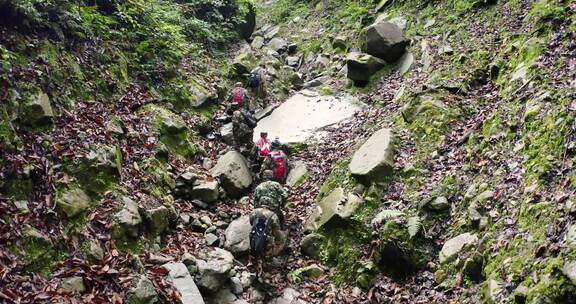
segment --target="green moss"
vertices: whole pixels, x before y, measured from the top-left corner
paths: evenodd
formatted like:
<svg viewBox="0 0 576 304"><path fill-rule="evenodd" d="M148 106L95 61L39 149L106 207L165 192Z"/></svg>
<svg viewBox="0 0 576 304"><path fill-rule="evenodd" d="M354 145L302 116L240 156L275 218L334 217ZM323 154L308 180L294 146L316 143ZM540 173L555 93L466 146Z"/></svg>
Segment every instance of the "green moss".
<svg viewBox="0 0 576 304"><path fill-rule="evenodd" d="M12 253L22 258L24 262L24 270L28 272L37 273L46 277L50 275L58 263L66 258L66 254L59 245L56 245L42 241L30 238L24 238L19 244L9 248Z"/></svg>
<svg viewBox="0 0 576 304"><path fill-rule="evenodd" d="M356 184L357 186L357 181L352 177L348 168L350 161L349 159L345 159L338 161L328 177L322 185L320 189L317 197L317 201L319 201L329 194L337 187L342 187L346 190L351 190Z"/></svg>

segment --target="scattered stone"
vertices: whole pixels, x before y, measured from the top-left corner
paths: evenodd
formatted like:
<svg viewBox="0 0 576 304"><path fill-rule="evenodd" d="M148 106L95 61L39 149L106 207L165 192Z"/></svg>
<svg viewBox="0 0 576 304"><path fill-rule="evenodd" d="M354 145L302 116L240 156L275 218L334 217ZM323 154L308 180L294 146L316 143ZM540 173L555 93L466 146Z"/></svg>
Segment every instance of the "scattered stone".
<svg viewBox="0 0 576 304"><path fill-rule="evenodd" d="M81 294L86 291L84 283L83 278L78 276L73 276L75 277L71 277L63 279L61 286L62 288L63 289L71 293L77 294Z"/></svg>
<svg viewBox="0 0 576 304"><path fill-rule="evenodd" d="M305 180L308 173L308 170L305 162L298 160L300 161L295 161L292 165L292 167L288 174L286 181L286 184L290 186L291 187L296 187L303 183Z"/></svg>
<svg viewBox="0 0 576 304"><path fill-rule="evenodd" d="M233 133L233 128L232 123L226 123L228 124L224 124L220 129L219 132L224 143L225 143L228 145L232 145L234 144Z"/></svg>
<svg viewBox="0 0 576 304"><path fill-rule="evenodd" d="M64 193L56 199L56 204L59 210L65 214L69 218L74 217L84 212L89 209L91 200L87 194L81 189L77 188L68 191Z"/></svg>
<svg viewBox="0 0 576 304"><path fill-rule="evenodd" d="M287 50L288 45L286 41L280 38L274 38L268 42L268 47L272 50L280 54L286 52Z"/></svg>
<svg viewBox="0 0 576 304"><path fill-rule="evenodd" d="M198 274L196 277L196 282L199 288L211 294L216 293L222 287L224 282L230 277L230 272L233 268L234 256L229 252L220 248L216 248L212 249L207 249L199 253L197 257L196 264L198 268Z"/></svg>
<svg viewBox="0 0 576 304"><path fill-rule="evenodd" d="M348 54L346 61L347 63L347 77L352 80L356 82L368 82L371 76L373 75L385 66L387 64L379 58L364 53L352 52Z"/></svg>
<svg viewBox="0 0 576 304"><path fill-rule="evenodd" d="M405 18L401 17L396 17L391 19L390 18L389 22L395 24L399 29L403 31L406 29L407 25L407 21Z"/></svg>
<svg viewBox="0 0 576 304"><path fill-rule="evenodd" d="M576 248L576 225L571 225L568 230L566 234L566 241L567 245L573 248Z"/></svg>
<svg viewBox="0 0 576 304"><path fill-rule="evenodd" d="M230 151L220 158L215 166L211 171L212 175L218 178L226 192L231 198L240 197L251 185L253 180L252 175L246 160L239 152L234 151Z"/></svg>
<svg viewBox="0 0 576 304"><path fill-rule="evenodd" d="M324 275L324 269L319 266L315 264L301 268L297 270L301 275L310 279L316 279Z"/></svg>
<svg viewBox="0 0 576 304"><path fill-rule="evenodd" d="M296 53L297 49L298 49L298 45L294 43L293 43L289 45L288 44L287 50L288 54L292 54Z"/></svg>
<svg viewBox="0 0 576 304"><path fill-rule="evenodd" d="M322 85L330 80L330 77L328 76L320 76L303 84L303 88L308 88L317 87Z"/></svg>
<svg viewBox="0 0 576 304"><path fill-rule="evenodd" d="M243 293L244 288L242 283L241 282L240 278L239 278L235 276L230 279L230 280L232 291L234 294L239 295Z"/></svg>
<svg viewBox="0 0 576 304"><path fill-rule="evenodd" d="M443 246L439 255L439 259L440 263L444 263L448 262L454 258L467 246L473 245L478 242L478 238L476 234L467 233L463 233L445 242Z"/></svg>
<svg viewBox="0 0 576 304"><path fill-rule="evenodd" d="M570 279L573 284L576 285L576 261L569 261L571 262L566 262L562 270L563 274Z"/></svg>
<svg viewBox="0 0 576 304"><path fill-rule="evenodd" d="M192 190L192 196L194 199L198 199L204 202L209 204L217 201L219 197L219 185L217 180L213 179L209 180L197 180Z"/></svg>
<svg viewBox="0 0 576 304"><path fill-rule="evenodd" d="M404 53L410 42L410 40L405 37L399 27L395 24L388 22L379 22L369 26L363 30L363 42L361 46L362 51L366 53L384 60L389 63L397 61Z"/></svg>
<svg viewBox="0 0 576 304"><path fill-rule="evenodd" d="M158 294L157 293L152 282L144 275L140 275L137 282L135 286L128 291L126 300L127 304L154 304L159 302Z"/></svg>
<svg viewBox="0 0 576 304"><path fill-rule="evenodd" d="M428 204L428 208L435 211L442 211L446 210L450 208L450 203L449 203L447 198L443 196L439 196L441 197L437 197Z"/></svg>
<svg viewBox="0 0 576 304"><path fill-rule="evenodd" d="M275 26L275 27L270 28L264 35L265 40L267 40L271 39L277 35L280 30L280 28L279 26Z"/></svg>
<svg viewBox="0 0 576 304"><path fill-rule="evenodd" d="M182 304L204 304L203 298L194 281L190 275L187 268L183 263L171 262L162 266L169 271L168 278L172 282L175 287L181 294Z"/></svg>
<svg viewBox="0 0 576 304"><path fill-rule="evenodd" d="M286 57L286 65L291 66L289 67L297 68L300 64L300 59L302 59L298 56L290 56Z"/></svg>
<svg viewBox="0 0 576 304"><path fill-rule="evenodd" d="M375 133L355 152L349 165L349 167L351 174L360 178L372 181L380 181L389 176L392 172L394 164L393 157L394 157L393 138L392 131L387 128L383 128Z"/></svg>
<svg viewBox="0 0 576 304"><path fill-rule="evenodd" d="M107 122L106 126L106 130L110 133L114 135L124 135L123 124L121 120L116 116L114 116Z"/></svg>
<svg viewBox="0 0 576 304"><path fill-rule="evenodd" d="M124 206L119 212L114 215L114 220L112 228L112 234L113 238L118 239L124 237L133 238L137 238L139 235L139 231L142 220L138 210L138 205L131 199L127 197L123 197L122 200L124 202Z"/></svg>
<svg viewBox="0 0 576 304"><path fill-rule="evenodd" d="M186 225L190 224L191 218L190 214L188 213L182 213L179 215L180 221L183 225Z"/></svg>
<svg viewBox="0 0 576 304"><path fill-rule="evenodd" d="M311 225L312 230L316 230L324 226L332 226L337 227L341 225L351 217L362 201L362 199L353 194L346 194L342 188L338 187L332 191L329 195L323 198L318 204L319 208L319 212L313 212L305 224L305 230L307 225Z"/></svg>
<svg viewBox="0 0 576 304"><path fill-rule="evenodd" d="M414 62L414 58L413 54L409 52L405 52L402 56L397 62L394 67L398 72L402 75L406 74L410 69Z"/></svg>
<svg viewBox="0 0 576 304"><path fill-rule="evenodd" d="M250 248L249 237L250 232L251 228L249 216L242 216L232 222L231 222L225 232L226 242L225 240L224 248L225 248L234 254L244 254L248 252Z"/></svg>
<svg viewBox="0 0 576 304"><path fill-rule="evenodd" d="M454 51L450 45L446 44L445 44L441 46L438 52L440 53L438 54L444 54L449 55L449 56L454 54Z"/></svg>
<svg viewBox="0 0 576 304"><path fill-rule="evenodd" d="M422 39L421 45L422 55L421 62L423 66L423 71L426 72L429 70L432 63L432 56L428 41L424 39L423 41Z"/></svg>
<svg viewBox="0 0 576 304"><path fill-rule="evenodd" d="M303 253L304 254L314 259L318 259L320 256L319 257L321 247L321 243L323 239L322 235L314 233L307 235L301 240L300 245L301 249Z"/></svg>
<svg viewBox="0 0 576 304"><path fill-rule="evenodd" d="M316 65L324 67L327 66L330 62L330 56L325 54L321 54L317 56L315 62Z"/></svg>
<svg viewBox="0 0 576 304"><path fill-rule="evenodd" d="M171 211L167 207L163 206L158 206L160 207L156 207L144 210L143 213L146 224L149 230L154 234L159 235L167 231L170 226L171 219L173 218Z"/></svg>
<svg viewBox="0 0 576 304"><path fill-rule="evenodd" d="M503 292L503 290L502 283L499 281L495 279L492 278L487 281L486 286L486 293L488 300L492 303L501 303L500 295L501 296Z"/></svg>
<svg viewBox="0 0 576 304"><path fill-rule="evenodd" d="M29 213L28 202L25 200L18 200L13 202L14 206L17 208L19 213L21 214L25 214Z"/></svg>
<svg viewBox="0 0 576 304"><path fill-rule="evenodd" d="M148 257L148 262L152 264L161 265L165 264L172 261L173 259L172 257L163 255L161 254L150 254L149 259Z"/></svg>
<svg viewBox="0 0 576 304"><path fill-rule="evenodd" d="M205 238L206 244L209 246L219 246L220 240L217 235L210 233L205 236Z"/></svg>
<svg viewBox="0 0 576 304"><path fill-rule="evenodd" d="M345 50L347 49L347 38L344 36L336 36L332 42L332 46L334 49Z"/></svg>
<svg viewBox="0 0 576 304"><path fill-rule="evenodd" d="M88 251L86 254L89 261L96 262L102 261L104 257L104 252L98 241L90 239L88 242L89 243L88 247Z"/></svg>
<svg viewBox="0 0 576 304"><path fill-rule="evenodd" d="M210 303L217 304L229 304L234 303L237 299L237 298L231 290L227 288L226 288L219 291L211 298Z"/></svg>
<svg viewBox="0 0 576 304"><path fill-rule="evenodd" d="M260 36L256 36L253 40L251 44L251 47L254 49L261 49L263 46L265 42L264 38Z"/></svg>

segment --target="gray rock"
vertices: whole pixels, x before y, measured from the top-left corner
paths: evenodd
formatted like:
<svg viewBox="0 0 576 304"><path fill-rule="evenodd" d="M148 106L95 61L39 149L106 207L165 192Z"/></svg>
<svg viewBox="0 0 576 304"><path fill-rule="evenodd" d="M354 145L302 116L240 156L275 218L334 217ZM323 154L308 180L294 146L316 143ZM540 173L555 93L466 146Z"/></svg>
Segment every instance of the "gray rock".
<svg viewBox="0 0 576 304"><path fill-rule="evenodd" d="M387 128L383 128L375 133L355 152L349 165L350 173L359 178L374 181L379 181L391 175L394 163L393 159L394 155L393 138L392 131Z"/></svg>
<svg viewBox="0 0 576 304"><path fill-rule="evenodd" d="M454 51L450 45L446 44L445 44L441 46L438 52L439 52L439 54L453 55L454 53Z"/></svg>
<svg viewBox="0 0 576 304"><path fill-rule="evenodd" d="M301 274L301 275L310 279L316 279L324 275L325 273L324 269L316 264L313 264L299 269L298 270Z"/></svg>
<svg viewBox="0 0 576 304"><path fill-rule="evenodd" d="M64 193L59 197L57 198L56 203L57 208L69 218L74 217L88 210L90 206L91 201L88 195L81 189L76 189L70 190Z"/></svg>
<svg viewBox="0 0 576 304"><path fill-rule="evenodd" d="M227 123L222 126L219 131L222 138L223 142L229 145L233 145L234 143L233 132L233 128L232 123Z"/></svg>
<svg viewBox="0 0 576 304"><path fill-rule="evenodd" d="M286 41L280 38L273 38L267 44L270 49L280 54L287 51L287 49L288 45Z"/></svg>
<svg viewBox="0 0 576 304"><path fill-rule="evenodd" d="M215 304L229 304L234 303L237 299L237 298L231 290L227 288L226 288L219 291L211 298L209 302Z"/></svg>
<svg viewBox="0 0 576 304"><path fill-rule="evenodd" d="M286 65L290 66L291 67L296 68L299 66L301 58L300 56L289 56L287 57L286 58Z"/></svg>
<svg viewBox="0 0 576 304"><path fill-rule="evenodd" d="M213 179L211 180L198 180L195 184L192 190L192 196L194 199L198 199L206 203L212 203L217 201L219 197L219 185L217 180Z"/></svg>
<svg viewBox="0 0 576 304"><path fill-rule="evenodd" d="M473 245L478 242L478 238L476 234L467 233L463 233L445 242L443 246L439 255L439 259L440 263L445 263L450 261L458 255L465 247Z"/></svg>
<svg viewBox="0 0 576 304"><path fill-rule="evenodd" d="M30 124L37 125L50 123L54 115L51 105L50 99L48 95L42 91L38 91L36 94L32 94L27 101L24 102L21 109L22 110L19 114L20 119L25 122Z"/></svg>
<svg viewBox="0 0 576 304"><path fill-rule="evenodd" d="M107 131L115 135L124 135L123 124L120 119L116 116L112 116L106 125L106 127Z"/></svg>
<svg viewBox="0 0 576 304"><path fill-rule="evenodd" d="M286 180L286 184L292 187L296 186L300 184L305 180L305 176L308 174L308 170L305 162L301 161L295 161L292 165L292 167L289 172Z"/></svg>
<svg viewBox="0 0 576 304"><path fill-rule="evenodd" d="M315 230L316 230L324 226L331 226L338 227L351 217L362 201L362 199L351 193L346 194L342 188L336 188L327 196L322 199L318 204L320 213L312 213L309 220L312 224Z"/></svg>
<svg viewBox="0 0 576 304"><path fill-rule="evenodd" d="M18 200L13 202L14 206L18 209L18 212L22 214L26 214L29 213L28 202L25 200Z"/></svg>
<svg viewBox="0 0 576 304"><path fill-rule="evenodd" d="M410 69L413 64L414 60L414 58L413 54L409 52L405 52L402 56L397 62L394 67L398 72L402 75L406 74Z"/></svg>
<svg viewBox="0 0 576 304"><path fill-rule="evenodd" d="M247 216L242 216L230 223L228 227L225 232L226 242L225 240L224 248L225 248L234 254L244 254L248 252L250 248L249 237L250 232L251 228L249 216L245 215Z"/></svg>
<svg viewBox="0 0 576 304"><path fill-rule="evenodd" d="M114 220L112 226L112 237L116 239L125 237L132 238L137 238L139 234L140 226L142 223L142 217L140 217L140 213L138 211L138 204L134 201L127 197L123 197L122 200L124 202L124 206L119 212L114 215Z"/></svg>
<svg viewBox="0 0 576 304"><path fill-rule="evenodd" d="M315 62L316 65L324 67L327 66L330 62L330 56L325 54L321 54L317 56Z"/></svg>
<svg viewBox="0 0 576 304"><path fill-rule="evenodd" d="M447 199L446 197L442 196L438 197L437 197L429 203L428 208L429 206L429 209L437 211L442 211L446 210L450 208L450 204Z"/></svg>
<svg viewBox="0 0 576 304"><path fill-rule="evenodd" d="M138 280L135 286L128 291L127 296L127 304L152 304L160 302L156 291L152 282L145 276L141 275L136 279Z"/></svg>
<svg viewBox="0 0 576 304"><path fill-rule="evenodd" d="M565 262L565 264L562 270L562 273L567 277L568 277L573 284L576 285L576 261L572 261L568 262Z"/></svg>
<svg viewBox="0 0 576 304"><path fill-rule="evenodd" d="M179 215L180 223L186 225L190 224L191 219L191 215L188 213L182 213Z"/></svg>
<svg viewBox="0 0 576 304"><path fill-rule="evenodd" d="M426 40L422 40L421 45L422 55L421 62L423 66L423 71L427 72L429 69L432 63L432 56L428 41Z"/></svg>
<svg viewBox="0 0 576 304"><path fill-rule="evenodd" d="M173 259L172 257L163 255L161 254L150 254L150 256L148 260L149 263L158 265L162 265L172 261Z"/></svg>
<svg viewBox="0 0 576 304"><path fill-rule="evenodd" d="M185 264L187 266L196 265L196 257L195 257L191 254L187 252L181 256L181 262Z"/></svg>
<svg viewBox="0 0 576 304"><path fill-rule="evenodd" d="M218 99L218 95L215 90L200 84L201 83L193 82L189 87L189 94L192 99L191 106L196 108L204 106Z"/></svg>
<svg viewBox="0 0 576 304"><path fill-rule="evenodd" d="M363 42L361 46L362 51L366 53L384 60L387 62L395 62L403 55L410 42L403 34L399 27L395 24L388 22L379 22L369 26L363 30L362 37Z"/></svg>
<svg viewBox="0 0 576 304"><path fill-rule="evenodd" d="M405 18L401 17L396 17L389 20L388 20L389 22L395 24L402 31L406 29L407 25L407 21Z"/></svg>
<svg viewBox="0 0 576 304"><path fill-rule="evenodd" d="M209 246L218 246L220 241L217 235L210 233L205 236L205 238L206 244Z"/></svg>
<svg viewBox="0 0 576 304"><path fill-rule="evenodd" d="M235 277L230 278L230 282L232 291L233 293L239 295L243 293L243 289L244 289L243 285L241 282L240 278L239 278L235 276Z"/></svg>
<svg viewBox="0 0 576 304"><path fill-rule="evenodd" d="M303 84L303 88L308 88L317 87L322 85L330 80L330 77L328 76L320 76Z"/></svg>
<svg viewBox="0 0 576 304"><path fill-rule="evenodd" d="M149 230L154 234L158 235L166 232L170 226L171 220L174 220L172 212L168 208L164 206L158 206L160 207L155 207L143 210L143 213L146 224Z"/></svg>
<svg viewBox="0 0 576 304"><path fill-rule="evenodd" d="M22 230L22 234L24 238L32 241L42 245L52 246L53 245L52 241L49 236L45 234L28 224L25 224Z"/></svg>
<svg viewBox="0 0 576 304"><path fill-rule="evenodd" d="M183 304L203 304L205 303L200 292L197 287L193 279L189 273L187 267L182 263L172 262L162 266L169 271L168 278L172 282L175 287L182 295L181 299Z"/></svg>
<svg viewBox="0 0 576 304"><path fill-rule="evenodd" d="M332 47L335 49L346 50L347 48L347 38L344 36L336 36L332 42Z"/></svg>
<svg viewBox="0 0 576 304"><path fill-rule="evenodd" d="M348 54L346 59L347 75L348 78L356 82L366 82L370 80L370 77L384 67L386 63L380 59L365 53L352 52Z"/></svg>
<svg viewBox="0 0 576 304"><path fill-rule="evenodd" d="M319 259L320 250L321 248L321 244L323 240L323 237L319 234L313 233L308 235L307 235L301 240L300 245L302 251L305 255L310 257L314 259Z"/></svg>
<svg viewBox="0 0 576 304"><path fill-rule="evenodd" d="M196 277L196 282L199 288L211 294L216 293L230 277L230 272L233 268L234 256L229 252L220 248L216 248L212 249L206 249L200 252L197 256L196 264L198 268L198 273Z"/></svg>
<svg viewBox="0 0 576 304"><path fill-rule="evenodd" d="M79 294L83 293L86 289L83 280L83 278L78 276L73 276L75 277L64 278L61 284L62 289L66 290L72 293Z"/></svg>
<svg viewBox="0 0 576 304"><path fill-rule="evenodd" d="M487 297L491 304L492 303L502 303L502 302L503 286L502 282L492 278L491 278L487 281L486 286L486 293Z"/></svg>
<svg viewBox="0 0 576 304"><path fill-rule="evenodd" d="M90 239L88 242L89 242L88 248L87 257L90 261L95 262L102 261L104 257L104 252L98 241Z"/></svg>
<svg viewBox="0 0 576 304"><path fill-rule="evenodd" d="M251 44L251 47L254 49L261 49L263 46L265 42L264 38L260 36L255 36Z"/></svg>
<svg viewBox="0 0 576 304"><path fill-rule="evenodd" d="M287 50L288 54L289 54L293 55L292 54L296 53L297 49L298 49L298 45L294 43L288 45Z"/></svg>
<svg viewBox="0 0 576 304"><path fill-rule="evenodd" d="M566 241L567 245L573 248L576 248L576 225L571 225L568 230L566 234Z"/></svg>
<svg viewBox="0 0 576 304"><path fill-rule="evenodd" d="M210 171L213 176L219 178L221 184L229 197L234 198L240 197L251 185L253 180L252 178L252 174L248 166L246 159L238 152L234 151L230 151L220 158L214 168Z"/></svg>
<svg viewBox="0 0 576 304"><path fill-rule="evenodd" d="M280 29L280 27L278 26L276 26L271 28L264 34L264 38L267 40L271 39L277 35Z"/></svg>

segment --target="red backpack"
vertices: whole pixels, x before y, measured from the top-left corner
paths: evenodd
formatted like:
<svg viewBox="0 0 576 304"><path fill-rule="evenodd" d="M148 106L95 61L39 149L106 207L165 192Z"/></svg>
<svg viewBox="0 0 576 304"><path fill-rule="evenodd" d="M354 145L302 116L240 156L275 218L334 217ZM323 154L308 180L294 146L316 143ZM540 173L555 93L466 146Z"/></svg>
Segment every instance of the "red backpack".
<svg viewBox="0 0 576 304"><path fill-rule="evenodd" d="M267 156L270 152L270 144L267 139L261 138L258 144L259 150L259 154L261 158L263 158Z"/></svg>
<svg viewBox="0 0 576 304"><path fill-rule="evenodd" d="M232 93L233 97L233 102L239 105L240 106L242 106L244 101L244 91L242 88L238 87L236 87L233 91Z"/></svg>
<svg viewBox="0 0 576 304"><path fill-rule="evenodd" d="M274 151L269 154L272 159L274 163L274 170L273 168L274 179L277 181L283 181L286 175L287 171L286 165L285 158L282 152L278 151Z"/></svg>

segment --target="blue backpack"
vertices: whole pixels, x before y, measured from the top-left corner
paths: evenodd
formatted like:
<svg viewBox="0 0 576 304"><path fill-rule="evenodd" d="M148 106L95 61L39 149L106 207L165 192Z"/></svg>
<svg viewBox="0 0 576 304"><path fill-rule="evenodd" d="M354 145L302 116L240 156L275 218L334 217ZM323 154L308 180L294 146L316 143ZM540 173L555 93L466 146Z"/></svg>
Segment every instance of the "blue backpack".
<svg viewBox="0 0 576 304"><path fill-rule="evenodd" d="M253 71L250 75L249 77L248 86L252 88L256 88L260 86L261 78L259 73L257 72L259 71Z"/></svg>

